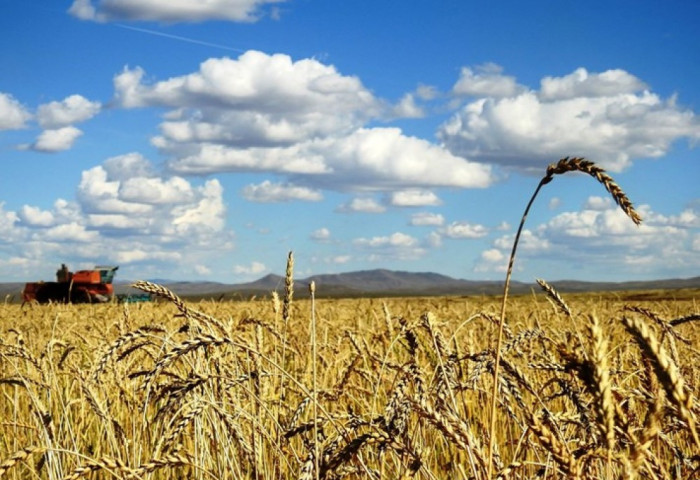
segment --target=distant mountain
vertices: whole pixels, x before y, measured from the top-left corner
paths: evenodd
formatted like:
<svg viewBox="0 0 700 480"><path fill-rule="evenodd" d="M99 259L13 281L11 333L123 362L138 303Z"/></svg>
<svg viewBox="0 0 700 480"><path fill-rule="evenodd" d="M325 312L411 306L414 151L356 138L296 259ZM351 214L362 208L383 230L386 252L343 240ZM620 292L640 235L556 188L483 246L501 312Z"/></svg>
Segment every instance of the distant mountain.
<svg viewBox="0 0 700 480"><path fill-rule="evenodd" d="M503 290L503 281L473 281L455 278L431 272L411 272L377 269L335 274L322 274L294 280L295 297L309 297L308 286L313 280L317 297L406 296L469 295L500 295ZM153 281L184 297L197 298L236 299L270 295L274 290L283 295L285 282L284 276L269 274L259 279L248 283L230 284L215 282L191 282L160 279ZM610 282L588 282L572 280L563 280L549 282L560 292L644 291L660 289L673 290L687 288L700 288L700 277L684 279L668 279L652 281ZM0 296L14 302L20 300L23 283L0 283ZM527 293L539 288L535 283L514 282L511 283L511 294ZM127 282L115 283L115 293L138 293Z"/></svg>

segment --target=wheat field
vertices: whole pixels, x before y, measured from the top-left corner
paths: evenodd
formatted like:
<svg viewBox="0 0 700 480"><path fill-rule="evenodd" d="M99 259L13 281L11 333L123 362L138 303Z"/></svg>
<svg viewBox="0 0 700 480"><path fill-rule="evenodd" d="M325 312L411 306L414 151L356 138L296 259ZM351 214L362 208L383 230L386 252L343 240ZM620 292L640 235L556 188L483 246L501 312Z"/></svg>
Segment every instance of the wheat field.
<svg viewBox="0 0 700 480"><path fill-rule="evenodd" d="M311 285L310 300L294 300L293 255L289 253L284 289L265 298L236 302L187 302L160 285L139 281L135 286L158 297L156 302L136 304L72 305L0 305L0 477L12 479L361 479L699 479L700 457L698 389L700 383L697 291L647 292L633 296L614 294L565 295L543 279L533 294L508 298L508 288L520 232L538 191L557 175L575 171L588 174L600 182L634 223L642 222L628 198L603 170L581 158L564 159L548 168L527 207L516 235L502 297L443 297L335 300L322 299L323 285Z"/></svg>
<svg viewBox="0 0 700 480"><path fill-rule="evenodd" d="M190 306L159 286L146 285L166 300L143 304L20 306L0 306L0 454L0 475L9 478L214 478L221 479L334 478L487 478L490 396L498 322L499 298L473 297L285 301L276 297L243 302L199 302ZM698 339L694 321L700 319L693 291L678 299L628 302L613 295L560 295L547 283L549 290L511 299L498 379L498 412L493 461L493 478L692 478L700 466L697 435Z"/></svg>

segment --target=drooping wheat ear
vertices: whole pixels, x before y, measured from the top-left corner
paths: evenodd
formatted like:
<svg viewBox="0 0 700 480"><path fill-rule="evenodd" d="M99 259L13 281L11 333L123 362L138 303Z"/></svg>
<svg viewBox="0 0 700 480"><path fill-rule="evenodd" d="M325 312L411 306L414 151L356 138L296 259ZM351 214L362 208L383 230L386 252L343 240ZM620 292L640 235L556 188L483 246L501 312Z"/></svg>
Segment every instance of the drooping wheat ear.
<svg viewBox="0 0 700 480"><path fill-rule="evenodd" d="M498 378L507 301L512 273L518 244L527 217L534 201L542 187L551 182L554 176L574 171L578 171L586 173L597 179L613 197L616 202L637 226L641 223L641 218L634 209L632 204L623 191L604 170L593 163L582 158L572 158L566 157L547 167L545 176L541 179L525 209L515 236L508 264L498 330L497 342L495 350L496 357L493 374L494 378L490 403L490 419L488 457L488 478L492 478L492 459L494 447L497 409Z"/></svg>
<svg viewBox="0 0 700 480"><path fill-rule="evenodd" d="M143 326L134 331L128 332L114 341L103 355L97 365L92 375L91 380L94 384L98 380L100 373L103 371L109 360L119 348L142 337L146 336L151 332L165 333L165 329L158 326Z"/></svg>
<svg viewBox="0 0 700 480"><path fill-rule="evenodd" d="M45 452L46 448L35 446L30 446L17 451L12 455L0 463L0 477L3 477L6 472L13 467L18 463L24 461L30 456L34 454L40 454Z"/></svg>
<svg viewBox="0 0 700 480"><path fill-rule="evenodd" d="M224 325L217 319L206 314L190 308L186 306L182 299L174 293L165 287L148 281L138 281L130 286L149 293L151 293L168 300L172 302L182 314L187 318L193 319L209 326L214 326L223 335L228 335L228 332Z"/></svg>
<svg viewBox="0 0 700 480"><path fill-rule="evenodd" d="M551 454L555 461L559 464L559 468L566 473L567 478L574 479L580 478L580 466L565 444L560 441L551 429L543 424L539 417L531 414L528 424L529 429L533 432L542 446Z"/></svg>
<svg viewBox="0 0 700 480"><path fill-rule="evenodd" d="M625 213L635 224L640 225L643 220L635 210L632 203L624 192L604 170L593 162L577 157L572 158L566 157L561 159L558 163L549 165L546 171L546 175L543 179L544 183L549 183L554 175L575 171L586 173L590 175L600 182L612 196L615 201Z"/></svg>
<svg viewBox="0 0 700 480"><path fill-rule="evenodd" d="M82 477L88 476L90 473L101 470L109 471L114 475L120 477L133 473L133 470L126 466L120 459L107 456L104 456L98 459L88 459L85 463L74 469L70 475L63 477L63 480L77 480Z"/></svg>
<svg viewBox="0 0 700 480"><path fill-rule="evenodd" d="M642 320L633 318L623 317L623 323L627 329L636 339L645 356L651 360L656 375L664 389L669 400L676 406L680 416L687 424L696 445L700 450L700 439L695 428L695 423L692 408L693 398L685 391L683 379L676 364L671 360L657 339L655 334Z"/></svg>
<svg viewBox="0 0 700 480"><path fill-rule="evenodd" d="M148 474L165 467L183 466L194 465L193 459L189 454L181 452L167 454L160 458L154 458L147 462L139 466L126 476L126 480L132 480L144 478Z"/></svg>

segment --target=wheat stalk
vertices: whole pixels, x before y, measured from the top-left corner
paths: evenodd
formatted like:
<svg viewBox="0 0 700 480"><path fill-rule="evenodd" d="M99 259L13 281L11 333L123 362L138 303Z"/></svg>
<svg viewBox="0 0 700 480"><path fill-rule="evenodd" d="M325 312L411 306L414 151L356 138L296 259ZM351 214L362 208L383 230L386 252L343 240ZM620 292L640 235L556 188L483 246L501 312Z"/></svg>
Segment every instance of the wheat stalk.
<svg viewBox="0 0 700 480"><path fill-rule="evenodd" d="M515 236L509 260L504 288L495 354L494 379L492 390L492 396L490 400L490 418L488 460L488 478L492 477L493 454L496 423L498 384L498 374L499 370L507 301L516 252L525 222L534 201L542 187L551 182L554 176L569 172L578 171L589 174L601 183L612 196L615 201L635 224L640 225L641 218L634 209L624 192L603 169L597 166L592 162L579 157L572 158L566 157L561 159L558 163L549 165L544 176L540 181L528 203L523 214Z"/></svg>

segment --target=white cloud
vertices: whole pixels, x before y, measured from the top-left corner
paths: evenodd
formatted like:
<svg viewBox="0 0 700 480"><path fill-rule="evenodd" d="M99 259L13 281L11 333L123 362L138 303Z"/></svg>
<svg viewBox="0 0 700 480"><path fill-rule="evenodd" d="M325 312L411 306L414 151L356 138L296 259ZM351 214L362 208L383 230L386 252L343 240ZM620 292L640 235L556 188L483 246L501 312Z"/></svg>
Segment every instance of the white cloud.
<svg viewBox="0 0 700 480"><path fill-rule="evenodd" d="M470 68L464 66L461 70L459 79L452 89L452 94L463 96L477 96L500 97L506 97L514 95L525 89L517 83L515 77L502 75L502 68L494 64L487 64L476 68L476 72Z"/></svg>
<svg viewBox="0 0 700 480"><path fill-rule="evenodd" d="M76 203L59 199L48 209L25 204L18 212L6 211L0 204L0 252L3 258L28 258L32 262L22 272L43 275L47 264L59 261L71 264L110 263L126 265L138 263L141 271L155 277L166 271L176 271L181 275L205 271L194 267L220 262L220 258L233 248L233 232L225 228L225 206L223 200L223 189L218 181L213 179L198 185L192 184L178 177L158 177L149 161L138 155L130 154L107 160L102 164L85 171L78 187ZM122 170L118 166L134 166L133 170Z"/></svg>
<svg viewBox="0 0 700 480"><path fill-rule="evenodd" d="M345 264L349 262L352 258L352 256L348 255L340 255L329 258L329 262L333 264Z"/></svg>
<svg viewBox="0 0 700 480"><path fill-rule="evenodd" d="M610 70L600 73L590 73L584 68L579 68L572 73L561 77L546 77L541 80L540 97L544 100L557 100L581 97L606 97L641 91L647 88L643 82L634 76L623 70L618 69Z"/></svg>
<svg viewBox="0 0 700 480"><path fill-rule="evenodd" d="M103 162L102 167L105 171L110 179L117 181L123 181L131 178L150 177L156 176L155 172L152 165L142 154L135 152L125 154L109 158Z"/></svg>
<svg viewBox="0 0 700 480"><path fill-rule="evenodd" d="M191 235L193 239L221 231L224 226L225 206L223 200L223 188L217 179L210 180L199 186L194 186L185 179L175 176L164 178L156 176L150 162L138 154L129 154L107 159L103 164L83 172L77 194L81 209L91 226L118 231L123 230L123 234L162 235L161 240Z"/></svg>
<svg viewBox="0 0 700 480"><path fill-rule="evenodd" d="M414 189L391 192L389 202L392 206L407 207L434 206L441 205L442 202L436 194L428 190Z"/></svg>
<svg viewBox="0 0 700 480"><path fill-rule="evenodd" d="M86 212L91 213L143 214L152 212L154 208L150 205L134 202L124 201L119 195L121 183L117 178L113 180L103 166L97 166L82 172L82 176L81 181L78 187L78 198Z"/></svg>
<svg viewBox="0 0 700 480"><path fill-rule="evenodd" d="M438 248L442 246L442 236L437 232L432 232L427 236L426 241L427 245L434 248Z"/></svg>
<svg viewBox="0 0 700 480"><path fill-rule="evenodd" d="M405 118L420 118L424 116L424 112L422 108L416 104L414 95L410 93L406 93L401 99L398 104L394 107L393 112L396 117Z"/></svg>
<svg viewBox="0 0 700 480"><path fill-rule="evenodd" d="M445 220L443 215L434 213L426 212L419 212L411 215L410 225L417 226L440 226L444 224Z"/></svg>
<svg viewBox="0 0 700 480"><path fill-rule="evenodd" d="M219 140L234 144L242 142L248 146L253 138L264 144L296 141L300 139L359 126L364 120L380 113L381 104L362 84L357 77L341 75L333 66L325 65L314 59L292 60L287 54L268 55L262 52L250 50L236 58L211 58L202 63L198 72L149 85L142 83L144 71L140 69L126 69L114 79L116 99L126 108L149 106L198 109L188 122L177 123L163 133L178 141L193 140ZM243 128L246 135L240 135L216 127L220 125Z"/></svg>
<svg viewBox="0 0 700 480"><path fill-rule="evenodd" d="M489 249L482 252L474 268L474 272L496 272L503 273L507 271L507 258L504 253L497 249Z"/></svg>
<svg viewBox="0 0 700 480"><path fill-rule="evenodd" d="M194 196L194 192L190 183L180 177L175 176L167 179L157 178L135 177L126 179L121 182L119 189L119 197L126 202L149 204L178 204L191 202Z"/></svg>
<svg viewBox="0 0 700 480"><path fill-rule="evenodd" d="M370 131L362 129L348 137L301 144L285 148L261 148L239 149L229 148L222 145L202 145L197 153L170 161L170 167L177 172L199 174L232 171L266 171L276 173L302 175L307 183L334 188L359 190L384 189L404 186L455 186L471 188L488 186L492 181L489 169L457 158L445 151L422 140L403 136L395 129L374 129ZM426 158L430 158L435 168L430 168Z"/></svg>
<svg viewBox="0 0 700 480"><path fill-rule="evenodd" d="M246 266L247 265L238 265L234 266L234 273L242 275L255 275L260 274L266 271L267 267L263 263L255 261L252 261L250 265Z"/></svg>
<svg viewBox="0 0 700 480"><path fill-rule="evenodd" d="M439 92L437 88L433 86L420 84L416 89L416 96L423 100L432 100L439 96Z"/></svg>
<svg viewBox="0 0 700 480"><path fill-rule="evenodd" d="M5 203L0 201L0 241L9 242L13 241L14 235L16 231L16 227L15 224L19 221L19 217L15 212L11 211L6 211L4 208Z"/></svg>
<svg viewBox="0 0 700 480"><path fill-rule="evenodd" d="M25 127L25 123L31 118L31 114L15 99L9 94L0 92L0 130L20 129Z"/></svg>
<svg viewBox="0 0 700 480"><path fill-rule="evenodd" d="M439 128L439 136L452 153L481 162L542 169L549 163L563 156L584 156L613 171L619 171L630 165L634 159L656 157L666 154L676 140L684 138L692 140L700 139L700 120L692 111L683 109L676 105L675 98L664 100L650 91L640 89L645 86L638 79L620 69L590 74L584 69L578 69L573 74L558 78L550 77L543 79L540 92L529 90L506 95L485 94L469 103Z"/></svg>
<svg viewBox="0 0 700 480"><path fill-rule="evenodd" d="M608 197L590 196L586 201L584 205L584 210L605 210L610 208L612 204L612 200Z"/></svg>
<svg viewBox="0 0 700 480"><path fill-rule="evenodd" d="M223 188L217 179L213 179L206 182L203 187L198 188L199 200L193 205L176 206L171 212L173 217L172 223L178 234L193 233L214 233L222 230L225 223L225 208L222 196L223 192Z"/></svg>
<svg viewBox="0 0 700 480"><path fill-rule="evenodd" d="M426 251L417 239L409 235L400 232L396 232L387 236L377 236L369 238L358 238L353 241L353 245L370 252L368 259L371 261L381 261L389 259L404 260L410 260L418 258L424 255Z"/></svg>
<svg viewBox="0 0 700 480"><path fill-rule="evenodd" d="M72 126L62 127L62 128L46 130L39 135L36 141L32 146L33 149L42 152L50 153L62 151L70 149L77 138L83 135L82 131Z"/></svg>
<svg viewBox="0 0 700 480"><path fill-rule="evenodd" d="M261 14L261 8L267 4L283 2L285 0L209 0L205 1L195 0L74 0L68 12L81 20L108 21L126 20L135 21L184 22L200 22L208 20L224 20L238 22L251 22L257 20Z"/></svg>
<svg viewBox="0 0 700 480"><path fill-rule="evenodd" d="M367 213L382 213L386 211L386 207L376 201L375 199L367 197L358 197L353 199L349 202L341 205L335 210L344 213L352 213L356 212Z"/></svg>
<svg viewBox="0 0 700 480"><path fill-rule="evenodd" d="M46 240L60 242L64 241L79 242L93 242L97 241L99 237L99 232L92 230L87 230L85 226L77 223L69 223L52 227L47 230L44 236Z"/></svg>
<svg viewBox="0 0 700 480"><path fill-rule="evenodd" d="M331 238L331 231L327 228L323 227L314 231L310 234L310 238L315 241L321 243L328 242Z"/></svg>
<svg viewBox="0 0 700 480"><path fill-rule="evenodd" d="M54 214L49 211L42 210L39 208L27 205L24 205L20 210L18 215L20 220L25 224L32 226L36 226L47 227L53 225L55 222Z"/></svg>
<svg viewBox="0 0 700 480"><path fill-rule="evenodd" d="M505 221L502 221L496 228L497 231L505 231L510 230L511 227L509 223Z"/></svg>
<svg viewBox="0 0 700 480"><path fill-rule="evenodd" d="M548 204L548 208L551 210L556 210L561 204L561 199L558 197L553 197L549 200Z"/></svg>
<svg viewBox="0 0 700 480"><path fill-rule="evenodd" d="M212 58L202 63L198 71L151 84L143 82L145 72L140 69L126 69L114 78L116 102L127 108L158 106L173 109L160 126L160 135L152 139L153 144L169 157L168 168L181 174L203 174L256 171L287 175L291 183L304 183L308 188L362 191L451 186L466 188L486 187L494 181L490 167L465 160L425 140L404 135L399 128L364 128L370 120L391 115L391 109L385 102L374 97L357 78L340 74L337 70L314 59L293 60L284 54L271 55L249 50L236 59Z"/></svg>
<svg viewBox="0 0 700 480"><path fill-rule="evenodd" d="M314 202L322 200L322 196L320 192L305 187L297 186L290 184L273 183L267 180L257 185L250 184L243 188L242 194L245 199L253 202L264 203L271 203L295 201L307 201Z"/></svg>
<svg viewBox="0 0 700 480"><path fill-rule="evenodd" d="M199 265L194 265L194 270L198 275L203 276L210 275L213 271L208 267L204 265L201 265L197 264Z"/></svg>
<svg viewBox="0 0 700 480"><path fill-rule="evenodd" d="M99 113L102 105L98 102L92 102L88 100L80 95L72 95L59 102L55 101L47 104L39 105L37 113L37 119L41 127L45 129L56 129L87 120Z"/></svg>
<svg viewBox="0 0 700 480"><path fill-rule="evenodd" d="M461 221L455 221L438 231L443 235L454 239L458 239L471 238L469 239L482 238L488 234L488 228L479 224L473 224Z"/></svg>
<svg viewBox="0 0 700 480"><path fill-rule="evenodd" d="M418 243L417 239L409 235L397 232L389 236L380 236L369 238L361 238L355 239L353 243L356 245L372 247L383 247L387 246L404 247L412 247L417 245Z"/></svg>
<svg viewBox="0 0 700 480"><path fill-rule="evenodd" d="M548 221L523 232L518 249L518 255L521 261L531 258L548 262L555 258L587 270L600 272L601 278L616 270L623 277L631 277L634 273L664 275L666 271L675 276L681 271L690 276L700 268L700 257L693 252L699 235L694 230L700 227L700 216L696 210L689 208L676 215L663 215L653 212L647 205L641 205L637 208L645 220L638 228L615 204L600 197L590 197L580 211L561 212ZM506 235L494 240L494 248L504 255L512 249L513 235Z"/></svg>

